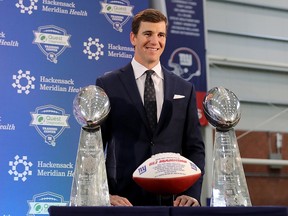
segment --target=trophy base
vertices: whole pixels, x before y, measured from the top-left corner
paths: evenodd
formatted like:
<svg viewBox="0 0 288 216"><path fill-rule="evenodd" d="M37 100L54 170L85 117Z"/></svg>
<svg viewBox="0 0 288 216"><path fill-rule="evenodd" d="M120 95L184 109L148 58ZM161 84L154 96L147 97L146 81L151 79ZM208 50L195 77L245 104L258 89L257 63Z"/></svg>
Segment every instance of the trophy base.
<svg viewBox="0 0 288 216"><path fill-rule="evenodd" d="M219 207L224 206L251 206L251 202L247 185L242 163L235 133L234 129L230 129L229 131L222 131L216 130L213 157L213 180L212 194L210 206Z"/></svg>
<svg viewBox="0 0 288 216"><path fill-rule="evenodd" d="M78 149L75 169L71 191L70 200L70 206L110 206L110 202L108 186L103 147L100 127L96 127L98 128L89 130L82 128L80 136L80 141Z"/></svg>

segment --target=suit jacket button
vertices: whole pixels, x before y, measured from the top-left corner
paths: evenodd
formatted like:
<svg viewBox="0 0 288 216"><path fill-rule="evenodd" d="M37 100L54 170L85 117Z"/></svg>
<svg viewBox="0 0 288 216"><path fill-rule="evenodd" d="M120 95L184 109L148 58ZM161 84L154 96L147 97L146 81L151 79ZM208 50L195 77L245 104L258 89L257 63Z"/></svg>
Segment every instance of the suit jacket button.
<svg viewBox="0 0 288 216"><path fill-rule="evenodd" d="M150 142L151 146L155 146L154 145L153 141Z"/></svg>

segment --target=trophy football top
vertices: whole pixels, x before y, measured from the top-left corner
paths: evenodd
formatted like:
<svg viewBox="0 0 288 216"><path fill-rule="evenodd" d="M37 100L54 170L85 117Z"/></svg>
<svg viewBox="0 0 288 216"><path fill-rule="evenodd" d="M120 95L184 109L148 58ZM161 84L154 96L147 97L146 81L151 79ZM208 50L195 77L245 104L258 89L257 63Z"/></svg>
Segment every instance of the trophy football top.
<svg viewBox="0 0 288 216"><path fill-rule="evenodd" d="M73 112L75 117L77 121L82 127L89 128L94 128L99 126L107 116L110 110L110 104L108 96L106 94L103 89L97 86L93 85L89 85L89 86L82 88L75 97L73 103Z"/></svg>
<svg viewBox="0 0 288 216"><path fill-rule="evenodd" d="M231 91L223 87L215 87L208 91L208 92L203 101L203 103L204 113L210 124L214 126L219 130L228 130L235 126L239 121L241 117L240 107L240 103L236 95Z"/></svg>

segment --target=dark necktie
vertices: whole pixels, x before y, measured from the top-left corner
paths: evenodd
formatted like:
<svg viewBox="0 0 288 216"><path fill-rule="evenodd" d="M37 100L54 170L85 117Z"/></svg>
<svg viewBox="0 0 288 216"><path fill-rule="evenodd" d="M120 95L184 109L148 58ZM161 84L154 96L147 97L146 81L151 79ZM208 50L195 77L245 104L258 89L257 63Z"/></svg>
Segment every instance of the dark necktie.
<svg viewBox="0 0 288 216"><path fill-rule="evenodd" d="M156 97L154 85L153 81L151 77L151 75L155 72L152 70L147 70L146 72L146 76L144 94L144 105L146 112L147 117L149 122L150 127L154 133L157 123L157 114Z"/></svg>

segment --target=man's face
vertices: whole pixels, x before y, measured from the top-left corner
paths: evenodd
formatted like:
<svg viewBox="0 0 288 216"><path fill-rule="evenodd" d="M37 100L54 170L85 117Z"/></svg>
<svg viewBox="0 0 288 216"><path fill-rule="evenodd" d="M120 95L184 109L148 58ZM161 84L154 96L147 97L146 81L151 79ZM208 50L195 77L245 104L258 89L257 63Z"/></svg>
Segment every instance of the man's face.
<svg viewBox="0 0 288 216"><path fill-rule="evenodd" d="M134 56L136 61L150 69L156 65L159 61L160 57L164 50L166 42L166 26L164 21L162 22L157 23L145 22L141 22L139 29L138 34L136 35L131 32L130 35L130 40L132 44L135 48L135 54Z"/></svg>

